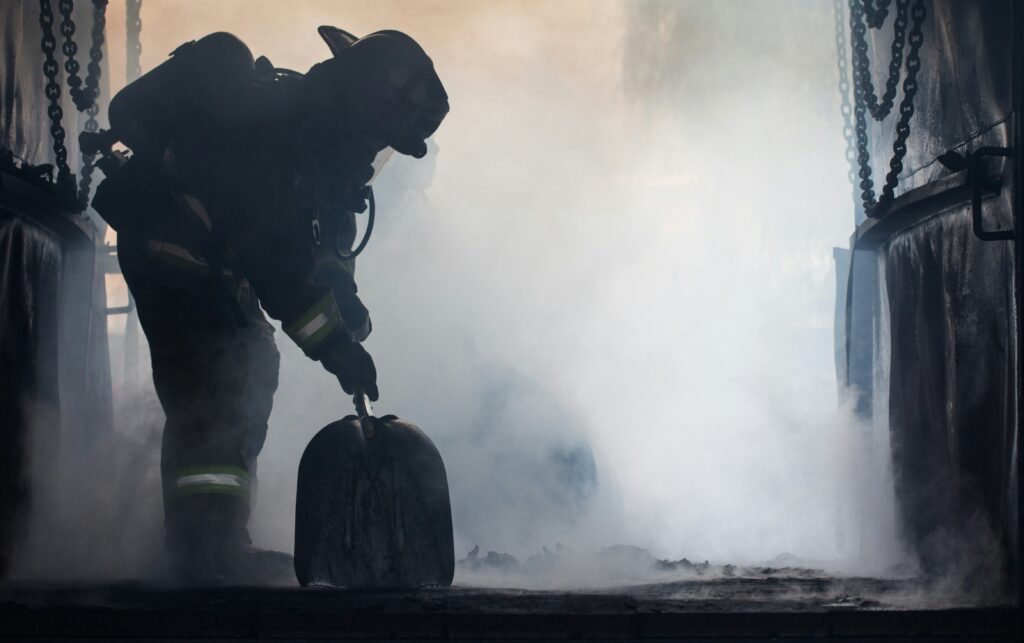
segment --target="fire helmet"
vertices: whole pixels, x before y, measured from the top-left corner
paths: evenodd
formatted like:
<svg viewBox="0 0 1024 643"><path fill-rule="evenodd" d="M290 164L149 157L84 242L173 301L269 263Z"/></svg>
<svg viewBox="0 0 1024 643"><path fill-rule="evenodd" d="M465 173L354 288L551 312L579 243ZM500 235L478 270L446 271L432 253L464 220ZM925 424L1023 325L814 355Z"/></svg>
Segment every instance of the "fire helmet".
<svg viewBox="0 0 1024 643"><path fill-rule="evenodd" d="M384 146L389 146L401 153L421 159L427 152L426 141L437 129L449 110L448 97L430 59L416 41L402 32L390 30L380 31L358 38L338 28L323 26L318 31L333 53L332 59L317 64L305 75L303 82L308 91L308 99L318 107L346 121L349 128Z"/></svg>

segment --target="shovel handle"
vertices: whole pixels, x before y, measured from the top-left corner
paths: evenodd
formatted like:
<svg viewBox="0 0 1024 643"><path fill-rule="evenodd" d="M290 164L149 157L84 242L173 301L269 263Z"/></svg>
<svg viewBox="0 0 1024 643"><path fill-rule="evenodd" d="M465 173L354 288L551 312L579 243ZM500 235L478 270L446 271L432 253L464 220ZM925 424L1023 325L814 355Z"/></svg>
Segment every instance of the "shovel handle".
<svg viewBox="0 0 1024 643"><path fill-rule="evenodd" d="M357 414L359 418L373 417L373 410L370 399L362 389L357 388L353 396L353 402L355 406Z"/></svg>

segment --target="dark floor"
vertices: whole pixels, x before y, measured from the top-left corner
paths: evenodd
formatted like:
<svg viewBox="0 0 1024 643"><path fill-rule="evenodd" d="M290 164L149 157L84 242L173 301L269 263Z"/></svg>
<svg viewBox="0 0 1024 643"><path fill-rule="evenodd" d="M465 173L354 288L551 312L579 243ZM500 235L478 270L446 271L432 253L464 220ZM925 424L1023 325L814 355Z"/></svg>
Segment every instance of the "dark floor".
<svg viewBox="0 0 1024 643"><path fill-rule="evenodd" d="M71 638L151 640L180 638L253 640L384 639L622 640L627 639L751 640L788 639L1017 641L1016 614L1009 606L976 604L969 606L942 587L920 581L830 577L799 570L777 570L777 575L709 578L577 592L492 589L458 586L449 590L406 592L357 592L325 589L267 588L172 589L130 584L62 586L22 581L0 586L0 638L65 640Z"/></svg>

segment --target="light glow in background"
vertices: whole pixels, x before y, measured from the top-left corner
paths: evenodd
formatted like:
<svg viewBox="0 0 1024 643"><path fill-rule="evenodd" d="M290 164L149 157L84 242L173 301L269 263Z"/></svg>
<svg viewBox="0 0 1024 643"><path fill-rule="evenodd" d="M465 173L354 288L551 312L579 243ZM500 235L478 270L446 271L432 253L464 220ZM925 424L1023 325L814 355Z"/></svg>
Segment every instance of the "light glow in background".
<svg viewBox="0 0 1024 643"><path fill-rule="evenodd" d="M446 461L453 498L457 559L475 545L524 557L560 542L583 552L623 542L648 548L658 557L733 563L785 560L876 572L898 560L887 479L886 434L854 423L837 397L832 337L835 282L832 248L846 246L853 222L837 94L831 1L817 0L618 1L596 0L396 1L146 0L143 11L143 71L150 69L181 43L218 30L231 31L276 65L304 71L329 54L315 27L330 23L359 35L390 27L408 32L431 54L453 105L426 161L393 158L377 184L378 231L358 263L357 280L376 327L367 344L380 369L381 410L418 423L435 439ZM260 468L259 498L252 521L256 545L291 551L295 474L302 449L320 427L352 411L335 380L278 333L283 358L281 383ZM592 452L597 486L574 479L564 459ZM108 42L123 43L123 6L110 5ZM114 87L123 83L123 45L110 51ZM120 355L112 361L121 396L133 388L119 372ZM129 435L155 458L152 439ZM550 473L552 456L571 474Z"/></svg>

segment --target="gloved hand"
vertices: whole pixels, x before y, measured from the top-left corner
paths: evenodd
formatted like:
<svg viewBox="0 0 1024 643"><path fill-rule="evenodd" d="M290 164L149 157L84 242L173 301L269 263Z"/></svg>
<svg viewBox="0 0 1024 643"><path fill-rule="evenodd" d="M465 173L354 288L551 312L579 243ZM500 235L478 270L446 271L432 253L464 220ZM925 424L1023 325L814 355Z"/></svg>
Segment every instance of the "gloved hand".
<svg viewBox="0 0 1024 643"><path fill-rule="evenodd" d="M365 340L372 331L372 324L370 318L369 312L356 295L352 294L351 296L339 298L338 304L344 325L350 332L353 338L357 342L361 342ZM335 291L336 297L339 291Z"/></svg>
<svg viewBox="0 0 1024 643"><path fill-rule="evenodd" d="M376 369L372 358L359 342L343 341L334 346L321 361L326 369L337 377L344 391L349 394L354 394L356 389L360 389L365 392L371 401L376 401L379 396L376 380L377 376Z"/></svg>

